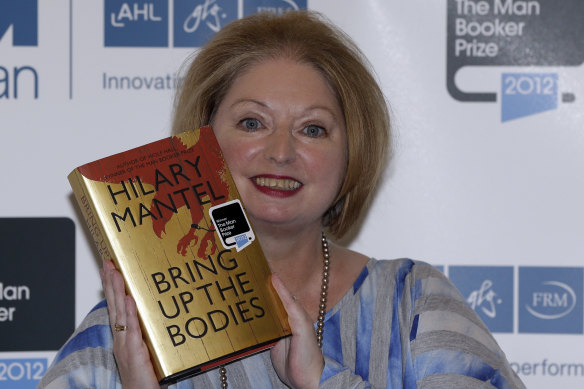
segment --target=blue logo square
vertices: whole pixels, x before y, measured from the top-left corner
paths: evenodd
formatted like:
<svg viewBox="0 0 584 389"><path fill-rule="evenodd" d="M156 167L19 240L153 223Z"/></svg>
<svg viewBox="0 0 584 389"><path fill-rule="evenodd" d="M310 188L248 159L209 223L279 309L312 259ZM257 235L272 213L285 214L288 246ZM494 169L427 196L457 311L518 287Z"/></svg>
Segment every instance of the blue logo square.
<svg viewBox="0 0 584 389"><path fill-rule="evenodd" d="M550 110L557 109L558 103L558 75L555 73L502 73L502 80L501 120L503 122L531 115Z"/></svg>
<svg viewBox="0 0 584 389"><path fill-rule="evenodd" d="M0 359L0 364L2 367L2 389L35 389L38 385L42 377L47 372L47 359L33 358L35 359Z"/></svg>
<svg viewBox="0 0 584 389"><path fill-rule="evenodd" d="M237 19L238 13L238 2L231 0L175 0L174 5L173 30L175 47L198 47L202 46L218 32L220 31L223 26L232 21Z"/></svg>
<svg viewBox="0 0 584 389"><path fill-rule="evenodd" d="M307 0L244 0L244 16L248 16L255 13L262 12L273 12L279 14L289 10L307 9Z"/></svg>
<svg viewBox="0 0 584 389"><path fill-rule="evenodd" d="M583 334L583 290L584 268L578 267L519 267L519 333L552 333Z"/></svg>
<svg viewBox="0 0 584 389"><path fill-rule="evenodd" d="M168 0L133 0L129 1L117 0L105 0L104 17L105 43L105 47L168 47Z"/></svg>
<svg viewBox="0 0 584 389"><path fill-rule="evenodd" d="M484 322L492 332L513 333L513 315L514 307L513 296L514 274L513 267L504 266L500 267L494 266L449 266L449 278L456 286L472 308Z"/></svg>
<svg viewBox="0 0 584 389"><path fill-rule="evenodd" d="M0 41L11 25L13 36L13 46L38 46L38 4L37 0L0 0Z"/></svg>

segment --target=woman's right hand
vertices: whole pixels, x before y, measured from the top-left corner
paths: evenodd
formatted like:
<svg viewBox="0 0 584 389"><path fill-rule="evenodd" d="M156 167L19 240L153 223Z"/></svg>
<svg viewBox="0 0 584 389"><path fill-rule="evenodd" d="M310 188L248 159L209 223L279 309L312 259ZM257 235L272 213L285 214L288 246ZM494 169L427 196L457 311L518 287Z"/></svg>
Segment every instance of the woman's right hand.
<svg viewBox="0 0 584 389"><path fill-rule="evenodd" d="M288 314L288 319L293 335L280 340L271 350L270 356L275 370L281 380L290 388L318 388L324 365L323 354L316 341L314 327L312 321L300 302L296 300L277 275L273 274L271 280Z"/></svg>
<svg viewBox="0 0 584 389"><path fill-rule="evenodd" d="M111 261L105 261L100 273L103 287L106 298L110 322L114 341L113 350L124 389L141 388L160 388L150 358L148 349L143 340L141 330L138 319L135 301L131 296L126 295L123 278ZM120 326L126 326L125 330L119 330Z"/></svg>

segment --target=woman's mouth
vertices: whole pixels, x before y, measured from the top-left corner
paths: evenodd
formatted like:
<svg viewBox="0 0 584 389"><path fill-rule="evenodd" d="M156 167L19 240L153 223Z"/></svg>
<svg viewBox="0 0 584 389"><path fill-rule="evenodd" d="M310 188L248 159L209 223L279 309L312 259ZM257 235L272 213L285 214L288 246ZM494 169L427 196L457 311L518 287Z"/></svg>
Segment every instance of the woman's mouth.
<svg viewBox="0 0 584 389"><path fill-rule="evenodd" d="M287 177L263 175L261 176L255 176L251 178L251 180L257 189L266 194L277 197L286 197L295 194L302 187L302 183L292 178Z"/></svg>

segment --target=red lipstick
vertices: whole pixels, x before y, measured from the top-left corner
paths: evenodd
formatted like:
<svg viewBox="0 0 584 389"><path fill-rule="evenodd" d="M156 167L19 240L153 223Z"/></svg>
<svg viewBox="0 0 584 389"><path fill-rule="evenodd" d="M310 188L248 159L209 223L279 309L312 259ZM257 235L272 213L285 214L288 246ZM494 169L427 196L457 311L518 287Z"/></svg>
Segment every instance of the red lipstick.
<svg viewBox="0 0 584 389"><path fill-rule="evenodd" d="M261 192L269 196L283 198L292 196L298 193L303 187L302 183L291 177L266 174L267 175L260 175L252 177L250 179L256 188Z"/></svg>

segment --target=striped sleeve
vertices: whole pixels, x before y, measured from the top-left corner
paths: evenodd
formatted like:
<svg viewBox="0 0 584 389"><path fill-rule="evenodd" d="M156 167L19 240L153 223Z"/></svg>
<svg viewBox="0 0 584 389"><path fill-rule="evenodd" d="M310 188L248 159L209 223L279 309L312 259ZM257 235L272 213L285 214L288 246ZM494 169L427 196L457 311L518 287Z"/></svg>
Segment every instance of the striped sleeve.
<svg viewBox="0 0 584 389"><path fill-rule="evenodd" d="M57 354L50 367L39 383L38 389L77 388L81 389L90 388L111 388L121 389L120 379L112 350L113 342L105 301L102 301L92 310Z"/></svg>
<svg viewBox="0 0 584 389"><path fill-rule="evenodd" d="M412 266L411 278L406 282L411 292L408 297L401 302L404 304L403 315L409 315L410 325L410 351L417 388L499 388L504 389L525 388L510 366L505 355L484 323L468 305L459 292L443 274L431 266L419 263Z"/></svg>
<svg viewBox="0 0 584 389"><path fill-rule="evenodd" d="M354 287L353 292L344 297L337 309L327 314L323 347L325 355L325 367L321 380L320 388L450 388L513 388L524 389L523 385L509 365L506 358L487 328L467 304L454 286L435 268L424 263L407 260L371 261Z"/></svg>

